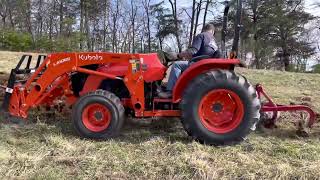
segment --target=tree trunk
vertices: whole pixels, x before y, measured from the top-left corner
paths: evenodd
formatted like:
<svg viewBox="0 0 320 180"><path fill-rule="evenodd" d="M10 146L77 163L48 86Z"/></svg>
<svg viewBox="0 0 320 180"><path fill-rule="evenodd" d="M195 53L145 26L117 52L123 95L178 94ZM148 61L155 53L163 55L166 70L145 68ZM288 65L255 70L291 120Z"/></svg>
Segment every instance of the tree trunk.
<svg viewBox="0 0 320 180"><path fill-rule="evenodd" d="M144 38L142 34L141 38L140 49L141 54L143 51L143 40Z"/></svg>
<svg viewBox="0 0 320 180"><path fill-rule="evenodd" d="M63 15L64 17L63 8L63 4L64 0L61 0L60 4L59 13L59 19L60 21L59 32L61 36L63 33L63 22L64 18Z"/></svg>
<svg viewBox="0 0 320 180"><path fill-rule="evenodd" d="M148 19L147 17L147 22L148 36L148 52L151 52L151 35L150 24L150 20L149 13L147 13Z"/></svg>
<svg viewBox="0 0 320 180"><path fill-rule="evenodd" d="M207 14L208 9L210 4L211 4L211 0L207 0L207 1L204 14L203 19L203 24L202 29L205 27Z"/></svg>
<svg viewBox="0 0 320 180"><path fill-rule="evenodd" d="M27 0L26 3L27 3L26 6L26 22L28 31L32 37L33 43L34 41L34 39L32 29L31 14L31 0Z"/></svg>
<svg viewBox="0 0 320 180"><path fill-rule="evenodd" d="M290 54L289 54L287 49L285 46L283 49L283 62L285 71L289 71L290 69Z"/></svg>
<svg viewBox="0 0 320 180"><path fill-rule="evenodd" d="M160 37L158 38L159 40L160 49L163 50L163 39Z"/></svg>
<svg viewBox="0 0 320 180"><path fill-rule="evenodd" d="M135 23L133 19L132 24L132 53L135 53Z"/></svg>
<svg viewBox="0 0 320 180"><path fill-rule="evenodd" d="M259 43L258 41L259 39L257 31L257 20L258 14L257 10L258 6L257 4L257 0L253 0L253 1L251 5L252 12L253 32L253 42L254 52L256 68L258 69L262 69L262 65L260 61L261 61L259 55L259 51L260 45L257 44Z"/></svg>
<svg viewBox="0 0 320 180"><path fill-rule="evenodd" d="M83 50L83 42L84 26L84 7L85 5L84 6L85 1L84 3L85 0L80 0L80 50Z"/></svg>
<svg viewBox="0 0 320 180"><path fill-rule="evenodd" d="M1 1L1 6L3 7L0 12L0 14L2 22L4 29L6 26L6 22L8 7L8 2L4 1Z"/></svg>
<svg viewBox="0 0 320 180"><path fill-rule="evenodd" d="M147 21L147 29L148 45L148 52L151 52L151 34L150 19L150 11L149 13L150 5L150 1L152 0L144 0L143 2L146 15Z"/></svg>
<svg viewBox="0 0 320 180"><path fill-rule="evenodd" d="M6 16L2 16L2 19L3 27L6 27Z"/></svg>
<svg viewBox="0 0 320 180"><path fill-rule="evenodd" d="M260 60L261 62L259 55L259 51L258 47L255 47L254 50L254 55L255 59L254 62L256 66L256 69L262 69L262 66Z"/></svg>
<svg viewBox="0 0 320 180"><path fill-rule="evenodd" d="M39 0L38 16L39 20L38 18L39 21L39 25L40 24L38 28L40 28L38 30L38 34L41 38L42 34L43 28L43 24L42 11L43 1L41 0Z"/></svg>
<svg viewBox="0 0 320 180"><path fill-rule="evenodd" d="M190 47L192 45L193 37L194 20L195 16L196 6L195 8L196 4L196 0L193 0L192 10L191 23L189 37L188 46Z"/></svg>
<svg viewBox="0 0 320 180"><path fill-rule="evenodd" d="M135 53L135 22L137 10L137 9L136 5L134 8L133 1L131 1L131 13L132 29L132 53ZM129 52L130 50L130 43L129 45Z"/></svg>
<svg viewBox="0 0 320 180"><path fill-rule="evenodd" d="M234 57L237 58L239 54L239 45L241 29L242 13L242 0L238 0L237 3L236 17L234 25L234 36L232 46L231 52L232 51Z"/></svg>
<svg viewBox="0 0 320 180"><path fill-rule="evenodd" d="M284 28L281 24L279 27L280 37L281 41L280 41L282 52L282 62L284 66L285 71L289 71L290 69L290 55L288 47L288 32L286 28Z"/></svg>
<svg viewBox="0 0 320 180"><path fill-rule="evenodd" d="M53 18L51 14L49 21L49 39L52 40L53 28Z"/></svg>
<svg viewBox="0 0 320 180"><path fill-rule="evenodd" d="M113 19L113 31L112 35L113 33L112 38L112 51L115 52L116 50L116 40L117 36L116 38L117 28L116 30L117 17L114 16Z"/></svg>
<svg viewBox="0 0 320 180"><path fill-rule="evenodd" d="M107 26L108 12L107 14L108 10L108 1L110 0L105 0L104 2L104 6L103 21L103 27L104 25L103 30L103 50L105 51L107 50L107 46L106 43L107 45L106 38L107 30Z"/></svg>
<svg viewBox="0 0 320 180"><path fill-rule="evenodd" d="M200 0L197 7L196 17L195 20L196 20L194 30L193 37L195 37L197 32L199 18L201 11L202 4L202 0Z"/></svg>
<svg viewBox="0 0 320 180"><path fill-rule="evenodd" d="M117 21L119 13L119 0L117 0L116 5L116 11L117 12L113 13L112 21L113 19L112 39L112 50L113 52L117 52Z"/></svg>
<svg viewBox="0 0 320 180"><path fill-rule="evenodd" d="M182 42L181 44L179 29L180 29L179 26L177 14L177 3L176 1L178 0L169 0L170 4L171 4L172 12L174 20L174 23L176 30L174 34L176 38L178 46L178 49L180 53L182 50Z"/></svg>
<svg viewBox="0 0 320 180"><path fill-rule="evenodd" d="M92 51L92 45L91 47L92 43L91 45L90 31L89 16L89 10L88 3L86 0L85 5L85 16L84 14L85 18L84 25L85 26L86 34L87 47L89 51Z"/></svg>
<svg viewBox="0 0 320 180"><path fill-rule="evenodd" d="M13 29L15 29L15 23L13 19L13 16L12 11L10 6L9 11L9 18L12 30Z"/></svg>

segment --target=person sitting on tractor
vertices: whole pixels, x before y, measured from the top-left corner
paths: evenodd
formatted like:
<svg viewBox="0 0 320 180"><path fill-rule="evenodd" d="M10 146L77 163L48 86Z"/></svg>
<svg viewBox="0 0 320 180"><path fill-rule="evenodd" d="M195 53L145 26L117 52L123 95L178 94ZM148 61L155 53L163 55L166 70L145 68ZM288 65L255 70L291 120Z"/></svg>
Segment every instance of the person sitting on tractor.
<svg viewBox="0 0 320 180"><path fill-rule="evenodd" d="M190 48L178 54L177 57L181 61L176 61L173 63L171 71L168 80L166 91L162 91L157 94L161 98L167 99L172 97L172 91L177 80L183 71L184 71L194 62L198 59L201 60L201 59L212 58L219 58L220 56L216 42L214 36L215 32L215 28L213 24L206 24L203 29L202 32L195 37ZM185 59L189 60L190 61L186 61Z"/></svg>

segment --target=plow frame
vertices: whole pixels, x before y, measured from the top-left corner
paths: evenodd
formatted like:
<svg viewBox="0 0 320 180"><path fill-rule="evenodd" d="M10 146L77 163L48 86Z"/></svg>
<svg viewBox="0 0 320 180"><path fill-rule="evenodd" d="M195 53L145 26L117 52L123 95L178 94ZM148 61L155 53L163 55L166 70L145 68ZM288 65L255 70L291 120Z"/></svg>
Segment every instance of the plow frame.
<svg viewBox="0 0 320 180"><path fill-rule="evenodd" d="M261 84L257 84L256 86L256 90L258 95L258 97L260 100L260 102L263 97L268 101L261 106L261 112L272 112L273 114L273 118L272 116L270 124L275 124L276 121L280 112L287 112L302 111L308 113L309 115L308 127L311 128L314 123L315 123L316 119L316 114L310 107L303 105L286 105L276 104L273 100L266 92Z"/></svg>

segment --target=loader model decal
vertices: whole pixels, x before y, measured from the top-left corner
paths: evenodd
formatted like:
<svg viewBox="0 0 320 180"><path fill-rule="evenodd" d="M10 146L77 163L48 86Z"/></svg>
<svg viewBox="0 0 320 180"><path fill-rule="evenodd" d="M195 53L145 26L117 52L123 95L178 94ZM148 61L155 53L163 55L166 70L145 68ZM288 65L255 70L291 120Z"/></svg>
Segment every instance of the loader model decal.
<svg viewBox="0 0 320 180"><path fill-rule="evenodd" d="M79 55L79 59L85 61L99 61L103 60L103 57L96 54L97 55L91 55L87 54L89 55Z"/></svg>
<svg viewBox="0 0 320 180"><path fill-rule="evenodd" d="M69 57L62 59L54 63L53 62L53 66L58 66L56 65L62 64L66 62L68 62L72 59Z"/></svg>

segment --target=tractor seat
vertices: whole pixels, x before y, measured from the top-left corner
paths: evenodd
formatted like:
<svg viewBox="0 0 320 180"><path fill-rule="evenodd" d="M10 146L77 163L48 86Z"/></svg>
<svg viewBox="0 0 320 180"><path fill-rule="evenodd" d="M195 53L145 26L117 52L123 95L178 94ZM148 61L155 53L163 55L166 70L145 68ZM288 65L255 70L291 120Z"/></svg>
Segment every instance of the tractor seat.
<svg viewBox="0 0 320 180"><path fill-rule="evenodd" d="M221 58L221 54L219 50L215 51L215 53L211 56L207 55L203 55L195 57L190 60L190 63L194 63L204 59L217 58Z"/></svg>
<svg viewBox="0 0 320 180"><path fill-rule="evenodd" d="M213 58L211 56L207 55L203 55L195 57L190 60L190 63L194 63L204 59L206 59Z"/></svg>

